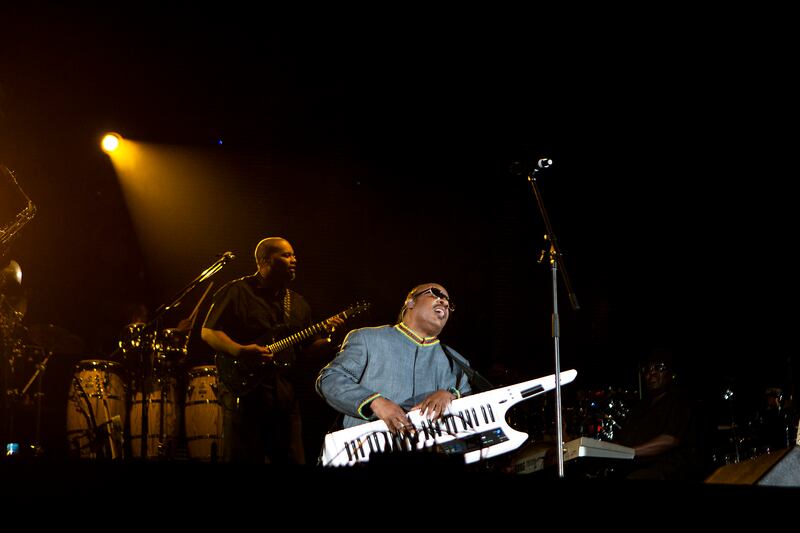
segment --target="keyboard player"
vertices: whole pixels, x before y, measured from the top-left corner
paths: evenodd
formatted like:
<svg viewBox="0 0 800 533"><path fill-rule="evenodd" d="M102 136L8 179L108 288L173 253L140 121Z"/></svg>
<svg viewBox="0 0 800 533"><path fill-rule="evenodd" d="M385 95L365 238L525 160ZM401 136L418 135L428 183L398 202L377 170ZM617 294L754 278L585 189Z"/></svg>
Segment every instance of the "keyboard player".
<svg viewBox="0 0 800 533"><path fill-rule="evenodd" d="M343 415L342 427L347 428L377 420L383 421L391 432L403 433L414 429L406 412L419 408L423 416L432 420L438 419L454 399L470 394L471 388L464 369L469 367L469 362L455 350L442 344L439 337L455 307L447 290L439 283L422 283L409 291L404 301L396 324L357 329L348 333L335 359L321 370L316 381L316 389L328 404Z"/></svg>
<svg viewBox="0 0 800 533"><path fill-rule="evenodd" d="M642 379L645 386L643 399L633 407L615 436L614 442L634 449L634 460L616 473L629 479L702 480L703 473L699 450L694 402L687 392L675 382L676 372L675 358L671 349L659 346L649 352L641 365Z"/></svg>

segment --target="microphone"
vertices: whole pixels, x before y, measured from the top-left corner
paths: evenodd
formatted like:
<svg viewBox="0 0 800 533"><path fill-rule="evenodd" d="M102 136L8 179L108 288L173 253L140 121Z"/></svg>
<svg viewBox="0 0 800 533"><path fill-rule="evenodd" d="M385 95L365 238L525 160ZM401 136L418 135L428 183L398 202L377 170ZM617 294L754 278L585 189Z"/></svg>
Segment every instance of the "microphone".
<svg viewBox="0 0 800 533"><path fill-rule="evenodd" d="M230 261L235 259L235 255L231 252L227 251L222 254L221 254L220 258L226 261Z"/></svg>
<svg viewBox="0 0 800 533"><path fill-rule="evenodd" d="M535 164L525 163L518 161L512 162L509 168L510 173L516 175L521 175L527 173L533 173L537 172L541 169L547 169L553 165L553 160L549 158L539 158Z"/></svg>

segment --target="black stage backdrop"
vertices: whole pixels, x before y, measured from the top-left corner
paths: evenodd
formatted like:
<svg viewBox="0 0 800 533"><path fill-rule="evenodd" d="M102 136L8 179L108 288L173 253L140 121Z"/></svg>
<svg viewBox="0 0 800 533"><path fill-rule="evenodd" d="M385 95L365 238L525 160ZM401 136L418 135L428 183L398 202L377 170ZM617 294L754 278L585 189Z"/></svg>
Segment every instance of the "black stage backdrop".
<svg viewBox="0 0 800 533"><path fill-rule="evenodd" d="M371 312L353 326L392 323L407 289L420 282L441 281L458 306L442 337L499 385L553 373L551 270L539 260L545 226L526 175L540 157L552 158L552 167L536 174L580 308L571 308L561 276L558 280L561 369L578 368L579 380L564 391L567 403L577 390L636 389L637 360L651 345L672 345L680 359L680 378L723 419L728 412L720 400L725 389L734 388L745 410L757 410L765 386L793 391L795 381L793 209L791 152L796 145L796 82L786 69L780 28L761 40L742 38L733 23L727 30L699 20L656 27L560 20L563 31L527 24L511 13L455 24L446 17L403 22L381 16L351 24L256 16L246 11L130 13L120 14L54 7L5 12L0 59L0 162L15 171L20 185L39 211L18 234L3 260L21 264L27 303L25 325L53 324L83 339L84 351L54 358L48 368L47 426L58 443L63 425L63 395L77 359L108 359L134 301L153 309L166 303L225 250L238 257L213 278L216 284L253 272L252 249L261 237L278 234L291 240L300 258L297 285L321 320L359 299L372 302ZM107 155L98 150L99 136L112 129L159 152L148 201L131 206ZM0 225L10 222L25 204L15 187L3 182ZM197 290L163 319L167 327L188 315L203 291ZM188 365L208 362L209 353L193 338Z"/></svg>

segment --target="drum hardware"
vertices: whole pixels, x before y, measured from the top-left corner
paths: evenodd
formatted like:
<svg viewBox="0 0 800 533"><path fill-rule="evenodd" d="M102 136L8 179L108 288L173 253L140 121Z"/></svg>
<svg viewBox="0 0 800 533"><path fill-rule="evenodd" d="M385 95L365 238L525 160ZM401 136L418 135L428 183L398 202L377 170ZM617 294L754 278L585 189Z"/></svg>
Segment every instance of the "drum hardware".
<svg viewBox="0 0 800 533"><path fill-rule="evenodd" d="M141 457L146 458L150 456L147 451L150 431L149 408L144 408L146 401L147 385L153 379L165 379L172 368L183 362L187 351L188 335L194 324L200 305L210 290L213 282L209 284L190 317L189 327L161 329L163 318L166 312L179 306L186 296L221 269L230 261L234 259L234 255L229 251L219 255L217 260L180 291L170 302L157 308L152 319L147 324L137 324L135 328L128 327L129 331L109 358L114 359L120 351L134 355L138 382L142 387L141 431L137 439L142 444L139 448ZM165 440L166 392L160 398L161 405L157 447L159 457L165 453L168 444Z"/></svg>
<svg viewBox="0 0 800 533"><path fill-rule="evenodd" d="M18 408L23 405L34 405L32 440L30 448L34 455L42 454L41 444L43 405L43 382L48 363L55 354L79 353L83 348L81 339L62 328L50 324L20 327L20 335L11 351L8 363L9 373L6 393L10 402L8 416L9 435L13 440L18 429L14 427L14 417L19 414ZM21 381L16 380L27 367L23 366L25 362L34 364L32 374L20 388ZM27 337L29 344L25 344L22 337ZM35 392L31 392L35 385Z"/></svg>
<svg viewBox="0 0 800 533"><path fill-rule="evenodd" d="M131 389L133 394L130 410L130 420L131 453L133 457L149 459L168 457L175 447L178 439L176 388L175 380L172 376L173 370L183 362L187 340L186 336L182 337L177 329L159 329L159 325L156 321L148 323L134 323L125 327L116 353L121 351L126 365L135 371Z"/></svg>
<svg viewBox="0 0 800 533"><path fill-rule="evenodd" d="M113 459L122 458L125 405L125 388L120 372L121 368L118 363L101 360L85 360L77 363L72 381L72 390L67 403L67 435L71 448L84 458L92 458L103 457Z"/></svg>
<svg viewBox="0 0 800 533"><path fill-rule="evenodd" d="M78 410L84 417L88 423L90 438L90 449L95 449L96 445L98 433L97 419L94 413L94 409L89 400L89 396L83 387L82 381L76 377L73 377L72 385L79 393L79 397L85 399L84 403L78 403ZM81 447L77 440L73 444L75 448L80 449Z"/></svg>
<svg viewBox="0 0 800 533"><path fill-rule="evenodd" d="M172 368L178 366L183 363L187 355L188 339L189 331L176 328L161 329L156 336L154 345L155 363L158 366L164 368Z"/></svg>
<svg viewBox="0 0 800 533"><path fill-rule="evenodd" d="M584 436L603 441L613 441L616 432L620 430L630 411L630 405L636 402L636 393L622 388L608 386L603 388L577 392L576 407L566 410L570 415L567 419L570 432L575 435Z"/></svg>
<svg viewBox="0 0 800 533"><path fill-rule="evenodd" d="M41 427L43 394L42 389L43 377L37 382L37 391L35 395L36 408L35 423L34 442L33 446L35 455L41 454ZM36 365L36 370L21 391L20 396L24 397L28 390L39 376L43 376L47 364L53 353L49 351L42 362Z"/></svg>
<svg viewBox="0 0 800 533"><path fill-rule="evenodd" d="M27 333L32 343L43 348L49 353L55 353L67 355L76 355L84 352L84 344L81 339L64 328L56 326L52 324L36 324L27 328Z"/></svg>
<svg viewBox="0 0 800 533"><path fill-rule="evenodd" d="M148 385L135 392L131 408L130 424L131 428L131 449L133 457L168 457L174 449L178 439L176 384L175 378L165 375L151 380ZM135 432L140 423L145 411L148 411L148 433L146 437L151 441L149 448L142 451L141 442L141 435Z"/></svg>
<svg viewBox="0 0 800 533"><path fill-rule="evenodd" d="M721 399L729 404L730 423L729 427L730 433L730 441L734 448L733 453L734 462L739 463L741 459L740 445L741 443L736 430L738 426L735 420L735 410L734 406L735 392L731 387L726 387L722 392Z"/></svg>
<svg viewBox="0 0 800 533"><path fill-rule="evenodd" d="M12 260L7 266L0 271L0 389L3 393L0 397L0 419L2 426L0 433L12 442L6 442L6 454L17 455L21 449L15 425L16 412L23 398L20 392L21 381L17 378L23 374L24 352L21 323L25 310L25 301L21 291L22 272L17 262Z"/></svg>

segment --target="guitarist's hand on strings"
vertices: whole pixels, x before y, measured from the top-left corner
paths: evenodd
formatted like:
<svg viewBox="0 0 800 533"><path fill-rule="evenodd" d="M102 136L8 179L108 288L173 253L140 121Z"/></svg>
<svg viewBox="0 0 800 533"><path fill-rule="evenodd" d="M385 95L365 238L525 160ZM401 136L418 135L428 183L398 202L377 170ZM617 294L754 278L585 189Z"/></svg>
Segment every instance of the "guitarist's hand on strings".
<svg viewBox="0 0 800 533"><path fill-rule="evenodd" d="M248 358L267 357L272 358L273 355L269 348L255 343L244 345L238 343L233 340L223 331L203 327L201 331L201 338L216 350L238 358Z"/></svg>
<svg viewBox="0 0 800 533"><path fill-rule="evenodd" d="M238 357L258 357L256 356L271 358L273 357L273 353L266 346L262 346L258 344L251 344L247 345L242 345L238 352Z"/></svg>

